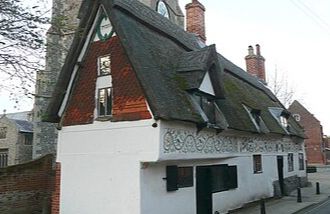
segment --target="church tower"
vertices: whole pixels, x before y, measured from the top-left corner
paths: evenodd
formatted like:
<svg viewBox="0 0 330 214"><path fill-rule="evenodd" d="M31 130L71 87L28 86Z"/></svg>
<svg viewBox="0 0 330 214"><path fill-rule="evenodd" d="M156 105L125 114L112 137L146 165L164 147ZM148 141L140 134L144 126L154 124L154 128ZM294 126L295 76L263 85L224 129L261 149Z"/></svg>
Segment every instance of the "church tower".
<svg viewBox="0 0 330 214"><path fill-rule="evenodd" d="M51 123L41 122L51 97L59 74L73 39L75 31L80 21L77 19L78 13L82 0L53 0L52 15L52 24L47 33L47 42L46 65L45 70L37 72L36 93L34 107L34 128L33 151L33 157L34 159L49 153L56 154L57 138L57 133L56 126ZM184 16L179 5L178 0L138 0L143 3L178 25L184 28Z"/></svg>

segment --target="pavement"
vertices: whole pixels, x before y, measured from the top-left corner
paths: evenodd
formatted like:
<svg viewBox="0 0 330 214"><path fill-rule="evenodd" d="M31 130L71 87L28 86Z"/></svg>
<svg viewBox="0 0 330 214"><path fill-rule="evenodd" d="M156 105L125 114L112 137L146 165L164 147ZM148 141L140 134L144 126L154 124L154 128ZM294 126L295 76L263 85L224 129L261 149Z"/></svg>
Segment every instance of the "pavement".
<svg viewBox="0 0 330 214"><path fill-rule="evenodd" d="M323 167L318 169L316 173L308 173L308 179L312 186L301 188L302 202L300 203L297 202L297 191L293 191L290 195L278 199L274 198L269 199L265 201L266 214L285 214L304 213L303 209L304 210L310 207L323 202L329 200L330 194L330 167ZM229 213L238 214L260 214L260 203L254 203L247 206L234 211L230 211ZM316 182L320 182L320 193L318 196L316 193Z"/></svg>

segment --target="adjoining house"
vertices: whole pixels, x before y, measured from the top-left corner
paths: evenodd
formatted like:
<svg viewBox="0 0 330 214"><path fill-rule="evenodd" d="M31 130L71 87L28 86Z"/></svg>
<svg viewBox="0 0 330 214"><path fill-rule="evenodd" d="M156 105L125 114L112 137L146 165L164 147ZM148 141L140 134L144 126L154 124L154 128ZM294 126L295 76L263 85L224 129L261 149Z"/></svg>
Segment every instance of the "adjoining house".
<svg viewBox="0 0 330 214"><path fill-rule="evenodd" d="M169 19L172 11L166 1L159 1L150 8L135 0L84 0L80 12L80 24L60 75L48 111L47 121L59 124L56 194L53 199L53 213L129 213L140 214L159 213L202 214L221 213L241 206L245 203L276 195L284 195L306 181L303 131L290 114L267 87L260 81L232 63L216 51L215 45L205 46L204 6L196 0L186 6L188 33Z"/></svg>
<svg viewBox="0 0 330 214"><path fill-rule="evenodd" d="M30 120L31 116L31 112L17 112L19 113L4 114L0 116L0 167L5 167L9 165L13 165L23 163L32 160L32 149L33 129L32 122L28 120Z"/></svg>
<svg viewBox="0 0 330 214"><path fill-rule="evenodd" d="M322 126L320 121L302 105L299 101L295 100L290 106L289 109L296 121L302 126L305 131L306 138L305 143L305 147L307 162L310 165L317 165L321 164L322 165L327 163L326 153L325 148L326 150L326 140L324 137Z"/></svg>

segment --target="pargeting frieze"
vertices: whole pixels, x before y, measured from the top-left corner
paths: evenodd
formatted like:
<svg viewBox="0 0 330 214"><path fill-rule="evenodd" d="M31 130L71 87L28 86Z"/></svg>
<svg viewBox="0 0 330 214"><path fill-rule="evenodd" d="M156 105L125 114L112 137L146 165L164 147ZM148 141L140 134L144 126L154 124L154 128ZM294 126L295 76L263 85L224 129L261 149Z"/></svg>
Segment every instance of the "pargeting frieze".
<svg viewBox="0 0 330 214"><path fill-rule="evenodd" d="M197 133L192 131L181 129L169 129L171 128L165 130L165 134L163 136L163 153L191 153L212 154L235 153L258 153L291 152L295 152L302 151L302 144L298 143L298 145L287 138L283 138L282 140L271 140L266 138L258 137L242 137L222 136L209 132Z"/></svg>

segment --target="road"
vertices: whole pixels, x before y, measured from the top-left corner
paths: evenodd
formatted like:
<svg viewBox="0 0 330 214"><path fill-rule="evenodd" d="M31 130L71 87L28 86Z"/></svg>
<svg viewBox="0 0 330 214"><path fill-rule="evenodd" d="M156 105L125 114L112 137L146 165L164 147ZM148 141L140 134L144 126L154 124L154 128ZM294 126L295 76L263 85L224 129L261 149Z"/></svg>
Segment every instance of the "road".
<svg viewBox="0 0 330 214"><path fill-rule="evenodd" d="M330 199L329 199L325 201L316 205L303 210L295 214L329 214L330 212Z"/></svg>

